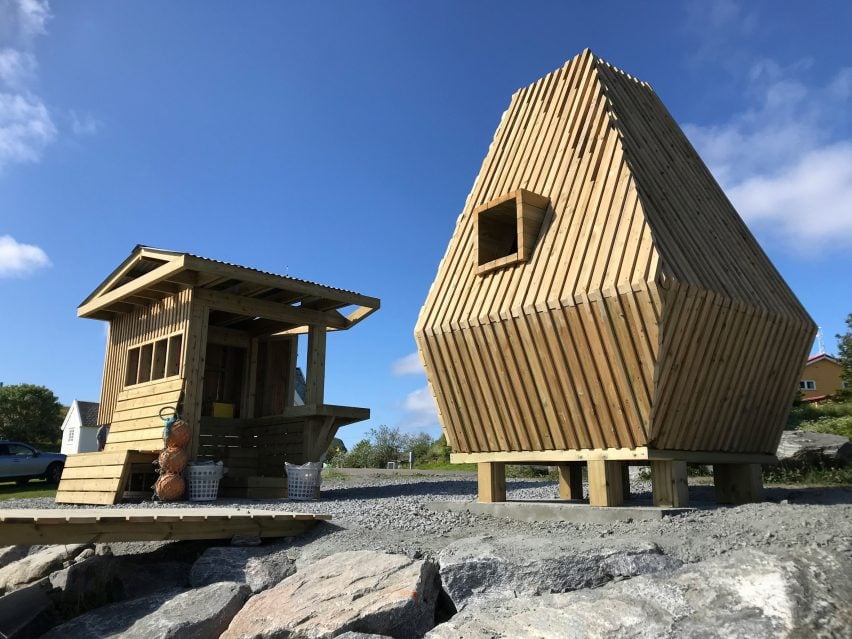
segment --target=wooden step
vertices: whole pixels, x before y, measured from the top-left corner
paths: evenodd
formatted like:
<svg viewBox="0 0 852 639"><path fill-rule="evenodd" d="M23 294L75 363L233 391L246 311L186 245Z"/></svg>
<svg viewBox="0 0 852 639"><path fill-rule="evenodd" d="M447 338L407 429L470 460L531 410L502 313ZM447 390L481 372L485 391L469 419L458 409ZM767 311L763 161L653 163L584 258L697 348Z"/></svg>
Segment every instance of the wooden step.
<svg viewBox="0 0 852 639"><path fill-rule="evenodd" d="M55 499L56 503L104 505L120 503L133 463L152 463L158 456L158 451L139 451L123 450L76 454L67 456L65 466Z"/></svg>

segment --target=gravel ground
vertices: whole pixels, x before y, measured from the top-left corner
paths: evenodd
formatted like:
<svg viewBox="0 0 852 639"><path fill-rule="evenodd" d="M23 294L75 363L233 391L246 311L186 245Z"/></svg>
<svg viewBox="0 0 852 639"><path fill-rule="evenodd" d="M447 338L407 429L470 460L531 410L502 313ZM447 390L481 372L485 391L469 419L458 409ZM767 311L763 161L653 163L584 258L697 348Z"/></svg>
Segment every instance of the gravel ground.
<svg viewBox="0 0 852 639"><path fill-rule="evenodd" d="M295 541L312 560L341 550L372 549L431 557L450 542L460 538L486 534L516 534L647 539L658 544L664 552L685 562L694 562L744 547L825 547L852 555L852 487L813 488L795 487L767 489L767 502L733 507L716 507L712 501L712 486L690 486L690 497L697 510L655 521L628 521L606 524L580 524L565 522L524 522L462 512L436 512L429 507L430 501L470 501L476 498L475 476L456 473L431 473L420 475L362 475L324 479L322 499L310 502L230 500L200 503L183 502L168 504L147 501L137 505L150 508L228 506L249 510L270 509L297 512L333 514L333 523L318 526L303 539ZM508 480L509 500L551 500L557 496L557 482L544 480ZM3 501L4 508L51 508L57 505L49 498ZM635 478L630 489L640 502L650 502L650 483Z"/></svg>

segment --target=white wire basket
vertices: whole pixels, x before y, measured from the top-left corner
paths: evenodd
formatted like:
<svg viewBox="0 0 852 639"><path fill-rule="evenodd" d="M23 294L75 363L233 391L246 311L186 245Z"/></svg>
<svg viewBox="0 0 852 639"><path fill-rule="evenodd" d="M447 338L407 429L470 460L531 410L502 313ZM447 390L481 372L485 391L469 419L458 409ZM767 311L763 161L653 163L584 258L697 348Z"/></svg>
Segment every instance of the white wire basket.
<svg viewBox="0 0 852 639"><path fill-rule="evenodd" d="M322 462L309 462L302 465L298 465L285 462L285 467L288 484L288 498L292 500L302 501L313 500L317 498L321 482L321 478Z"/></svg>
<svg viewBox="0 0 852 639"><path fill-rule="evenodd" d="M217 499L219 482L224 474L224 469L221 461L215 464L207 463L190 463L186 466L185 475L187 486L187 492L189 501L213 501Z"/></svg>

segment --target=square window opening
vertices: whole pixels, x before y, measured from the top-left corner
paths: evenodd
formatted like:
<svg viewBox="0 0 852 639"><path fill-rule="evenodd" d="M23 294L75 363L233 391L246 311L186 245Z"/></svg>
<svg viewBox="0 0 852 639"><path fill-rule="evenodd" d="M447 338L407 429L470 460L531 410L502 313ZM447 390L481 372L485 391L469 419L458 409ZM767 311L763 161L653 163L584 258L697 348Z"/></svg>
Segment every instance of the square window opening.
<svg viewBox="0 0 852 639"><path fill-rule="evenodd" d="M516 200L512 199L480 212L478 220L479 227L478 240L478 265L482 266L497 259L517 255L518 249L518 221Z"/></svg>

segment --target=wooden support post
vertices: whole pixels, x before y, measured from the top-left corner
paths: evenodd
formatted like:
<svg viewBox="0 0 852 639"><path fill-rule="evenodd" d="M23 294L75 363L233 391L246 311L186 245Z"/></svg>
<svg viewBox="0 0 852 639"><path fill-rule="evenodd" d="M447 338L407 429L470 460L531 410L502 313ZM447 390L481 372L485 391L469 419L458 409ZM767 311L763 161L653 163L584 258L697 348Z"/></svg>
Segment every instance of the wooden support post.
<svg viewBox="0 0 852 639"><path fill-rule="evenodd" d="M713 464L713 470L716 501L721 504L740 504L764 501L762 473L760 464Z"/></svg>
<svg viewBox="0 0 852 639"><path fill-rule="evenodd" d="M478 464L478 501L483 503L506 502L505 463L497 462L482 462Z"/></svg>
<svg viewBox="0 0 852 639"><path fill-rule="evenodd" d="M209 307L193 299L189 321L184 339L186 343L184 347L183 377L186 381L185 385L182 417L189 424L192 434L191 442L188 448L189 460L196 460L198 455L202 404L202 393L207 347L207 338L209 318Z"/></svg>
<svg viewBox="0 0 852 639"><path fill-rule="evenodd" d="M589 503L593 506L623 506L622 479L622 461L589 460L587 463L589 487Z"/></svg>
<svg viewBox="0 0 852 639"><path fill-rule="evenodd" d="M688 491L686 462L680 461L651 461L651 473L653 502L655 506L688 507Z"/></svg>
<svg viewBox="0 0 852 639"><path fill-rule="evenodd" d="M557 465L559 480L559 491L560 499L571 500L583 500L582 463L567 463Z"/></svg>
<svg viewBox="0 0 852 639"><path fill-rule="evenodd" d="M309 327L306 381L306 396L304 401L306 405L320 405L324 403L324 382L326 347L326 326L313 325Z"/></svg>

